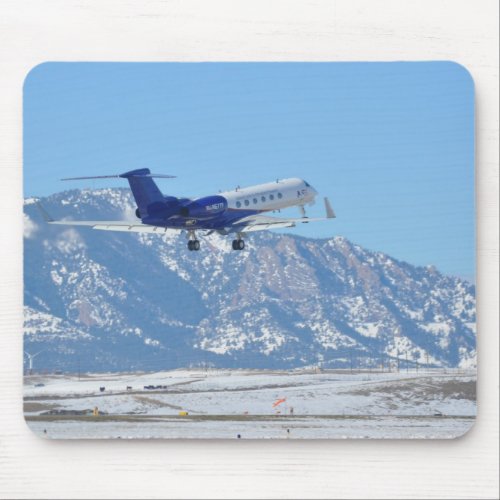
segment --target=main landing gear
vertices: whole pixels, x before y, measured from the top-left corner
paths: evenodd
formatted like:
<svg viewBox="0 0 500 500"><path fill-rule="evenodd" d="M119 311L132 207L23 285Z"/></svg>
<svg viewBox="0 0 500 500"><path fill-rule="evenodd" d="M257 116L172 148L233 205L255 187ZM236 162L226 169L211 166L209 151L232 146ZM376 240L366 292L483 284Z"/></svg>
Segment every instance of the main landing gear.
<svg viewBox="0 0 500 500"><path fill-rule="evenodd" d="M188 251L200 251L200 241L196 237L194 230L190 230L188 233ZM237 239L232 241L232 249L238 251L242 251L245 247L245 243L243 239L241 234L237 234Z"/></svg>
<svg viewBox="0 0 500 500"><path fill-rule="evenodd" d="M243 250L245 247L245 243L243 239L239 238L232 241L232 249L235 250Z"/></svg>
<svg viewBox="0 0 500 500"><path fill-rule="evenodd" d="M188 250L191 251L199 251L200 249L200 242L196 237L194 230L190 230L188 233L188 239L189 237L188 246Z"/></svg>
<svg viewBox="0 0 500 500"><path fill-rule="evenodd" d="M188 250L193 251L199 251L200 249L200 241L198 240L189 240L188 243Z"/></svg>

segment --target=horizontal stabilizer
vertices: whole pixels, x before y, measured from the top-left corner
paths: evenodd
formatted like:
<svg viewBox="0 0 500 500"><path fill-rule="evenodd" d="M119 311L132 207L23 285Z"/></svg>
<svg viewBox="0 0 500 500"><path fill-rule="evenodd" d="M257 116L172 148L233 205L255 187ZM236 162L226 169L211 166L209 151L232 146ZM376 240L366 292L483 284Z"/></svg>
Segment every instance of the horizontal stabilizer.
<svg viewBox="0 0 500 500"><path fill-rule="evenodd" d="M122 174L114 175L92 176L75 177L69 178L63 178L60 180L65 181L79 180L96 179L119 178L130 177L154 178L175 178L176 176L169 175L165 174L157 174L149 173L147 174Z"/></svg>
<svg viewBox="0 0 500 500"><path fill-rule="evenodd" d="M93 176L81 177L63 178L59 180L64 181L81 180L92 179L96 179L115 178L120 178L120 176L118 175L104 175L102 176Z"/></svg>

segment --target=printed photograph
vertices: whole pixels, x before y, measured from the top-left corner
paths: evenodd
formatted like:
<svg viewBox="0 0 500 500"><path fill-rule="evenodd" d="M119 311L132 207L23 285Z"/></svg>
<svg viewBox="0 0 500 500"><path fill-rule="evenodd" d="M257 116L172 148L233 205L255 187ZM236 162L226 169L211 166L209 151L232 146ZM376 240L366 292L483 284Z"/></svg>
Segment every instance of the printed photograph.
<svg viewBox="0 0 500 500"><path fill-rule="evenodd" d="M42 63L28 72L23 88L24 262L23 400L26 425L38 436L51 439L448 439L461 437L473 426L476 415L476 285L474 170L474 82L465 68L453 62L225 63Z"/></svg>

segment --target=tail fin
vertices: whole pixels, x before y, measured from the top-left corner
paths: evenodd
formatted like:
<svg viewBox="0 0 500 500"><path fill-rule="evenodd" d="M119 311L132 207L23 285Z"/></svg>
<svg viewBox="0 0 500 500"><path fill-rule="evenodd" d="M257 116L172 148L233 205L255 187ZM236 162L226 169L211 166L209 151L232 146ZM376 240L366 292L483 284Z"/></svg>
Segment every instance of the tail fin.
<svg viewBox="0 0 500 500"><path fill-rule="evenodd" d="M158 177L158 175L151 174L148 168L130 171L120 175L121 178L126 178L128 181L137 205L141 219L154 213L156 208L164 205L164 197L152 177ZM161 176L164 177L173 177L171 176Z"/></svg>
<svg viewBox="0 0 500 500"><path fill-rule="evenodd" d="M173 178L176 176L157 174L152 174L149 169L143 168L130 171L122 174L116 175L95 176L85 177L65 178L60 180L75 180L92 179L115 178L126 178L128 181L138 208L141 219L154 213L156 209L164 205L164 197L155 183L151 178Z"/></svg>

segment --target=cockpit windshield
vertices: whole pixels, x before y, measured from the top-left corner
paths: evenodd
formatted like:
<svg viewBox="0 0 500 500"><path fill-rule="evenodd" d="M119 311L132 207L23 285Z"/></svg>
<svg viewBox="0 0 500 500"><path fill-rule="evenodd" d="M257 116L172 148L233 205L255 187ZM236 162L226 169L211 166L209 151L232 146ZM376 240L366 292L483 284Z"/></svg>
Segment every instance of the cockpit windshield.
<svg viewBox="0 0 500 500"><path fill-rule="evenodd" d="M310 187L310 184L306 181L304 180L305 185L306 187Z"/></svg>

